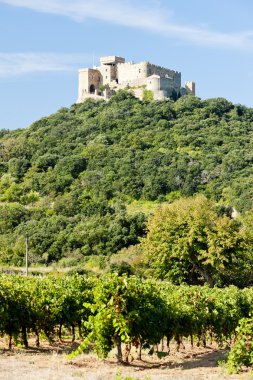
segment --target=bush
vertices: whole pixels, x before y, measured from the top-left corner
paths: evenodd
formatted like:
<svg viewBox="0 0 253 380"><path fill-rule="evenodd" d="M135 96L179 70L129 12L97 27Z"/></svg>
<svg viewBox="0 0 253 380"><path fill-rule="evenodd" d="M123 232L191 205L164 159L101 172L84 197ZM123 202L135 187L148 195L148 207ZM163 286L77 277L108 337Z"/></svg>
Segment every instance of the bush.
<svg viewBox="0 0 253 380"><path fill-rule="evenodd" d="M230 373L235 373L239 372L242 366L253 367L253 318L242 318L239 324L238 328L236 330L238 334L237 337L237 341L232 349L229 354L228 359L228 366Z"/></svg>
<svg viewBox="0 0 253 380"><path fill-rule="evenodd" d="M142 97L143 95L143 101L150 102L154 100L154 95L153 91L144 89L143 92Z"/></svg>

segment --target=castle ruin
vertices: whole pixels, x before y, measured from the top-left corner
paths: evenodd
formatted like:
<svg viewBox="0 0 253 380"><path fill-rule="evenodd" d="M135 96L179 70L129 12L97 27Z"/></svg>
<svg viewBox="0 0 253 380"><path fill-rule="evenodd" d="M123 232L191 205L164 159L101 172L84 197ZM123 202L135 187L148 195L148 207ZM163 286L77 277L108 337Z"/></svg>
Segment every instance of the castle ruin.
<svg viewBox="0 0 253 380"><path fill-rule="evenodd" d="M145 61L139 63L129 62L125 62L125 58L114 56L100 57L100 66L91 68L84 68L79 70L79 86L77 103L82 103L86 98L103 99L108 99L116 92L121 89L131 89L138 98L142 99L146 89L151 91L155 100L168 98L174 95L178 96L179 94L183 95L190 94L195 95L195 82L187 82L183 88L181 85L181 73L176 71L155 65Z"/></svg>

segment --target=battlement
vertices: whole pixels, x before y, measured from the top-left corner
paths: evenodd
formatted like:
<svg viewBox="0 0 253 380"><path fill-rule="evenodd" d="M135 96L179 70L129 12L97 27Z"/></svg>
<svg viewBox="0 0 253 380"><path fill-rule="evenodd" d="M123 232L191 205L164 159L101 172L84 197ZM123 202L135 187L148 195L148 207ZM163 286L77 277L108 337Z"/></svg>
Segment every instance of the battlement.
<svg viewBox="0 0 253 380"><path fill-rule="evenodd" d="M146 89L153 92L154 99L162 99L170 97L174 94L182 95L189 94L195 95L195 82L187 82L185 87L181 87L181 73L177 71L153 64L147 61L143 61L139 63L129 62L125 62L125 58L117 56L100 57L100 62L101 66L96 67L92 69L88 68L79 70L79 80L78 103L83 102L86 98L91 97L98 99L106 99L110 98L112 94L123 88L132 89L136 96L142 98L143 89ZM142 93L140 90L142 87Z"/></svg>
<svg viewBox="0 0 253 380"><path fill-rule="evenodd" d="M125 58L120 57L116 56L107 56L105 57L101 57L100 60L100 64L103 65L115 65L121 63L125 63Z"/></svg>

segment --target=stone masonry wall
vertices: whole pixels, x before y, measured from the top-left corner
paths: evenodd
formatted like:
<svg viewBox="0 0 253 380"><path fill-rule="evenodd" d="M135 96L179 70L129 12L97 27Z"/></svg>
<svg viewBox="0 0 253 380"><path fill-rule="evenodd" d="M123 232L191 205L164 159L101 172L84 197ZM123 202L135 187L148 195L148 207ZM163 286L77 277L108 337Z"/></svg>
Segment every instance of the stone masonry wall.
<svg viewBox="0 0 253 380"><path fill-rule="evenodd" d="M90 93L90 88L92 84L95 88L95 90L99 91L99 88L101 84L101 75L99 71L95 69L82 69L80 70L79 71L79 84L78 97L78 101L80 101L87 96L86 95Z"/></svg>
<svg viewBox="0 0 253 380"><path fill-rule="evenodd" d="M143 79L155 74L160 76L161 78L167 76L172 79L175 87L179 90L181 86L181 73L176 71L164 68L163 67L151 64L148 62L142 62L138 64L129 63L119 64L117 66L117 72L118 80L119 84L124 83L135 81L139 79Z"/></svg>
<svg viewBox="0 0 253 380"><path fill-rule="evenodd" d="M78 102L82 101L90 95L95 96L104 96L107 98L111 96L112 91L105 95L101 90L101 85L108 85L114 92L131 86L139 98L140 97L144 87L154 92L154 99L160 99L170 96L174 90L183 94L188 93L195 95L195 82L187 82L185 87L181 87L181 73L173 70L152 64L146 61L141 62L136 64L132 62L124 63L123 62L121 57L121 62L114 62L106 64L102 62L101 66L90 69L83 69L79 70L79 79ZM108 59L114 57L107 57Z"/></svg>
<svg viewBox="0 0 253 380"><path fill-rule="evenodd" d="M97 68L97 70L99 70L101 74L102 80L102 85L111 84L112 81L116 79L116 68L112 66L108 65L103 65Z"/></svg>
<svg viewBox="0 0 253 380"><path fill-rule="evenodd" d="M128 63L117 64L117 76L119 84L123 82L128 82L139 79L143 79L147 77L148 76L147 69L147 62L142 62L138 64Z"/></svg>
<svg viewBox="0 0 253 380"><path fill-rule="evenodd" d="M148 76L153 75L159 75L161 78L162 79L166 77L170 78L170 87L171 85L174 87L178 90L180 89L181 85L181 73L176 71L159 66L149 63L148 64ZM168 84L164 87L167 89ZM169 83L169 80L167 80L167 83ZM165 84L166 80L166 78L164 82Z"/></svg>

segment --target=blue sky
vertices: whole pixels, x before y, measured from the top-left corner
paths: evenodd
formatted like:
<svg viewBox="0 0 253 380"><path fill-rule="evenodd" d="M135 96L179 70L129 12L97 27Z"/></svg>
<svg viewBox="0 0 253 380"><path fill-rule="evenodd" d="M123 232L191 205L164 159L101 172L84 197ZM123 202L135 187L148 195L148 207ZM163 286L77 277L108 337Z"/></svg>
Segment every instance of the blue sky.
<svg viewBox="0 0 253 380"><path fill-rule="evenodd" d="M0 128L14 129L27 127L34 121L55 111L63 106L69 106L77 100L78 68L92 66L94 61L98 65L98 57L105 55L119 55L136 62L144 60L180 71L182 75L182 82L196 80L197 94L200 98L224 97L235 103L239 103L253 107L253 23L252 19L253 9L253 0L214 0L210 1L196 0L59 0L0 0Z"/></svg>

